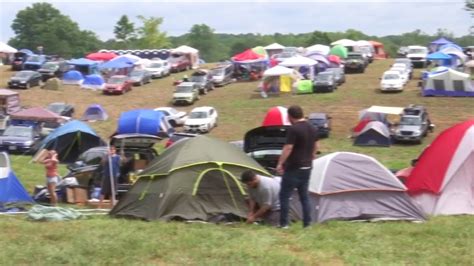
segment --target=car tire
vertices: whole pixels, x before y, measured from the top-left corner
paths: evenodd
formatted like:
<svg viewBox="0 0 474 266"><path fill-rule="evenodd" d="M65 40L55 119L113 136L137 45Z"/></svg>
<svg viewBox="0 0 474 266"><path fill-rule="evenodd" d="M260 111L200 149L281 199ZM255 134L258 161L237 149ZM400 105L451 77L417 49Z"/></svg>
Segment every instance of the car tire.
<svg viewBox="0 0 474 266"><path fill-rule="evenodd" d="M25 86L25 89L30 89L31 87L30 83L28 81Z"/></svg>
<svg viewBox="0 0 474 266"><path fill-rule="evenodd" d="M38 86L42 87L44 84L45 83L41 80L38 81Z"/></svg>

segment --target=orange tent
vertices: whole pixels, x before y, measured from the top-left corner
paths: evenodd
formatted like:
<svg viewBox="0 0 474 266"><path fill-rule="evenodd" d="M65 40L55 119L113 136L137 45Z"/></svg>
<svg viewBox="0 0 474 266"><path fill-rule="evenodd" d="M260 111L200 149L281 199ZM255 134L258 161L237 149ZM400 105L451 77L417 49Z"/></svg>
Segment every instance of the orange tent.
<svg viewBox="0 0 474 266"><path fill-rule="evenodd" d="M373 46L375 51L374 58L377 59L384 59L388 58L388 56L384 50L384 44L376 41L369 41Z"/></svg>

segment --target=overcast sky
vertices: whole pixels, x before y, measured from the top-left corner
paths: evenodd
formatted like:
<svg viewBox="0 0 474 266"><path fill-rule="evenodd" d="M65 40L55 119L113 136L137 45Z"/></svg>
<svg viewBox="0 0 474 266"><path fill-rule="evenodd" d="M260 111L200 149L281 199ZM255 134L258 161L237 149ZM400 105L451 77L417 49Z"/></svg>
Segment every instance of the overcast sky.
<svg viewBox="0 0 474 266"><path fill-rule="evenodd" d="M370 35L382 36L409 32L419 29L429 34L434 34L438 28L444 28L458 36L467 35L474 20L467 11L463 10L465 1L461 0L400 0L396 1L382 0L354 1L356 0L334 1L325 0L296 2L283 1L177 1L114 1L100 0L95 2L91 1L48 1L63 14L68 16L74 21L78 23L81 29L94 31L103 41L114 37L113 29L120 16L125 14L138 25L137 15L161 17L165 20L160 29L172 37L187 33L194 24L207 24L218 33L253 33L272 34L276 32L283 33L304 33L316 30L325 31L344 31L350 28L356 29ZM0 41L6 41L14 36L11 26L17 12L31 5L34 1L12 1L0 0Z"/></svg>

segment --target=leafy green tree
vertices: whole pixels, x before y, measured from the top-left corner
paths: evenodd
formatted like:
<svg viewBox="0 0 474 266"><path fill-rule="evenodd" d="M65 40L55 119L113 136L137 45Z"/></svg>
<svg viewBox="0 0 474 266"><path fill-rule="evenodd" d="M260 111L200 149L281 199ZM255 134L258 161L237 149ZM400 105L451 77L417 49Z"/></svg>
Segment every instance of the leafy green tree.
<svg viewBox="0 0 474 266"><path fill-rule="evenodd" d="M134 25L133 23L129 21L128 17L126 15L122 15L121 17L114 28L114 33L117 40L127 43L127 41L131 38L133 38L135 34L135 30Z"/></svg>
<svg viewBox="0 0 474 266"><path fill-rule="evenodd" d="M325 32L318 31L314 31L309 37L306 43L305 44L306 47L309 46L316 44L330 45L331 41L327 33Z"/></svg>
<svg viewBox="0 0 474 266"><path fill-rule="evenodd" d="M472 15L474 18L474 0L466 0L465 9L471 13L471 17Z"/></svg>
<svg viewBox="0 0 474 266"><path fill-rule="evenodd" d="M161 32L159 28L163 22L163 18L159 17L150 17L148 18L140 15L138 18L143 24L142 26L138 28L138 32L139 36L137 40L137 44L138 48L143 49L169 48L171 44L167 37L165 32Z"/></svg>
<svg viewBox="0 0 474 266"><path fill-rule="evenodd" d="M97 50L100 46L101 42L93 32L80 30L78 24L74 22L67 16L61 14L59 10L55 8L49 3L35 3L31 6L18 12L11 26L16 36L9 41L10 45L20 48L28 48L34 50L39 46L43 46L43 52L47 54L57 54L65 57L82 56L86 53Z"/></svg>
<svg viewBox="0 0 474 266"><path fill-rule="evenodd" d="M217 59L217 53L216 48L218 45L216 37L214 33L214 29L210 28L207 24L194 24L190 30L189 34L187 35L187 39L190 46L199 50L201 57L208 61L213 61Z"/></svg>

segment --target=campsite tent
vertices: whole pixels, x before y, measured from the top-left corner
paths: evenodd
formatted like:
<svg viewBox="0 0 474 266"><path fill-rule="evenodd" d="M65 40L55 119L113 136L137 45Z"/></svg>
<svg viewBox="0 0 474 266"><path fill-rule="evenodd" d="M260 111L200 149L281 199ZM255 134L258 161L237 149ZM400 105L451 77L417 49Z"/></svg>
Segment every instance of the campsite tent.
<svg viewBox="0 0 474 266"><path fill-rule="evenodd" d="M81 85L81 88L88 89L103 89L105 85L105 83L104 78L100 75L96 74L92 74L85 77L85 78Z"/></svg>
<svg viewBox="0 0 474 266"><path fill-rule="evenodd" d="M383 43L375 41L369 41L372 45L374 48L374 59L386 59L387 57L387 55L385 51L384 52L384 47Z"/></svg>
<svg viewBox="0 0 474 266"><path fill-rule="evenodd" d="M40 153L42 149L54 149L58 154L58 158L60 162L67 163L75 162L81 153L91 148L105 145L102 139L86 124L77 120L73 120L53 130L46 138L41 141L39 151Z"/></svg>
<svg viewBox="0 0 474 266"><path fill-rule="evenodd" d="M63 84L68 85L79 85L83 82L84 78L81 72L80 72L76 70L70 70L63 75Z"/></svg>
<svg viewBox="0 0 474 266"><path fill-rule="evenodd" d="M302 74L307 74L307 79L313 80L314 76L314 71L315 67L318 63L317 61L310 58L305 57L301 56L295 56L284 60L278 65L288 67L299 69L297 70ZM302 71L303 68L307 70L307 73L301 73L305 71Z"/></svg>
<svg viewBox="0 0 474 266"><path fill-rule="evenodd" d="M263 74L262 89L265 94L269 92L291 92L292 88L292 83L303 78L300 73L293 69L281 66L276 66L266 70Z"/></svg>
<svg viewBox="0 0 474 266"><path fill-rule="evenodd" d="M3 42L0 42L0 53L10 54L15 53L18 51L18 50Z"/></svg>
<svg viewBox="0 0 474 266"><path fill-rule="evenodd" d="M266 115L262 123L262 126L274 126L291 125L288 116L287 112L287 108L279 106L278 106L270 108L267 112Z"/></svg>
<svg viewBox="0 0 474 266"><path fill-rule="evenodd" d="M332 46L341 45L347 47L353 47L357 46L357 42L352 40L346 39L341 39L336 41L335 41L331 43Z"/></svg>
<svg viewBox="0 0 474 266"><path fill-rule="evenodd" d="M330 51L330 47L326 45L316 44L311 46L310 46L306 48L306 53L316 52L317 53L324 55L328 55Z"/></svg>
<svg viewBox="0 0 474 266"><path fill-rule="evenodd" d="M422 93L423 96L461 96L474 97L474 86L471 81L469 75L452 69L447 69L441 72L437 72L428 76L425 87L423 88Z"/></svg>
<svg viewBox="0 0 474 266"><path fill-rule="evenodd" d="M354 141L354 145L359 146L384 146L386 147L391 145L391 138L389 130L385 124L381 122L377 121L370 121L365 126L357 136Z"/></svg>
<svg viewBox="0 0 474 266"><path fill-rule="evenodd" d="M320 223L331 220L414 220L421 221L425 219L422 212L412 201L406 192L405 186L385 167L372 157L360 154L348 152L336 152L324 156L313 161L313 170L311 174L309 185L310 196L312 203L312 216L313 222Z"/></svg>
<svg viewBox="0 0 474 266"><path fill-rule="evenodd" d="M140 59L139 57L137 61L130 59L127 55L123 55L121 56L115 57L115 58L100 65L100 68L103 69L118 69L129 68L133 68L135 62L139 61Z"/></svg>
<svg viewBox="0 0 474 266"><path fill-rule="evenodd" d="M168 137L168 134L172 132L172 128L167 121L165 116L163 112L151 110L133 110L121 113L118 121L118 125L117 134L124 134L137 133L153 135L157 135L161 137Z"/></svg>
<svg viewBox="0 0 474 266"><path fill-rule="evenodd" d="M434 52L436 53L432 53L427 56L426 59L430 61L435 61L440 62L437 64L444 66L448 66L448 67L452 65L452 61L453 57L451 55L443 53L444 52Z"/></svg>
<svg viewBox="0 0 474 266"><path fill-rule="evenodd" d="M72 59L68 61L68 64L74 66L74 69L80 72L84 75L97 74L98 72L98 63L95 61L84 58L80 58L78 59Z"/></svg>
<svg viewBox="0 0 474 266"><path fill-rule="evenodd" d="M112 59L118 56L116 54L112 52L99 52L97 53L92 53L87 55L86 58L90 60L97 61L107 61Z"/></svg>
<svg viewBox="0 0 474 266"><path fill-rule="evenodd" d="M465 72L471 76L471 80L473 80L474 78L474 60L471 60L465 63Z"/></svg>
<svg viewBox="0 0 474 266"><path fill-rule="evenodd" d="M226 142L201 135L187 140L177 142L167 149L141 172L139 178L133 186L112 210L110 214L117 217L130 217L148 220L167 220L178 219L207 221L220 214L231 215L243 218L248 213L244 197L246 193L238 178L243 171L251 169L259 174L268 175L266 171L255 161L235 146Z"/></svg>
<svg viewBox="0 0 474 266"><path fill-rule="evenodd" d="M458 66L467 61L468 57L463 51L462 48L454 44L448 44L443 46L442 46L439 51L442 53L452 56L455 60L460 62L453 62L455 63L454 66Z"/></svg>
<svg viewBox="0 0 474 266"><path fill-rule="evenodd" d="M307 52L305 56L314 60L318 62L317 67L317 68L319 72L323 71L331 65L330 62L327 57L323 55L318 52Z"/></svg>
<svg viewBox="0 0 474 266"><path fill-rule="evenodd" d="M243 52L235 55L230 59L235 62L252 62L266 60L264 55L259 54L255 52L251 49L248 49Z"/></svg>
<svg viewBox="0 0 474 266"><path fill-rule="evenodd" d="M453 42L450 41L443 37L440 38L430 43L429 47L430 49L430 51L434 52L438 51L439 48L444 45L448 44L452 44Z"/></svg>
<svg viewBox="0 0 474 266"><path fill-rule="evenodd" d="M260 46L255 46L257 47L252 48L252 51L264 57L264 58L268 58L268 56L267 52L264 47Z"/></svg>
<svg viewBox="0 0 474 266"><path fill-rule="evenodd" d="M33 200L20 182L11 168L9 158L7 152L1 152L0 155L0 212L4 211L8 211L11 207L20 207L25 204L32 204Z"/></svg>
<svg viewBox="0 0 474 266"><path fill-rule="evenodd" d="M347 58L348 50L345 46L339 45L335 45L335 46L331 48L330 53L332 55L336 55L340 57L342 59Z"/></svg>
<svg viewBox="0 0 474 266"><path fill-rule="evenodd" d="M419 203L425 213L432 215L474 214L474 119L470 119L443 131L436 138L423 152L420 156L406 183L409 192L414 200Z"/></svg>
<svg viewBox="0 0 474 266"><path fill-rule="evenodd" d="M108 115L105 110L101 105L97 104L92 104L88 106L81 118L81 120L86 121L104 121L108 119Z"/></svg>
<svg viewBox="0 0 474 266"><path fill-rule="evenodd" d="M11 90L5 89L0 89L0 114L9 114L17 112L21 109L20 102L20 97L19 93Z"/></svg>
<svg viewBox="0 0 474 266"><path fill-rule="evenodd" d="M180 54L178 53L184 54L188 56L191 62L193 68L197 68L199 63L199 50L196 49L185 45L183 45L171 50L171 53L176 54Z"/></svg>
<svg viewBox="0 0 474 266"><path fill-rule="evenodd" d="M40 122L55 122L57 123L65 119L62 118L62 117L57 114L50 111L44 108L38 107L33 107L31 108L25 109L11 114L11 119L13 124L21 124L27 121Z"/></svg>
<svg viewBox="0 0 474 266"><path fill-rule="evenodd" d="M285 47L286 46L281 45L277 43L273 43L264 47L269 57L275 54L281 53Z"/></svg>

